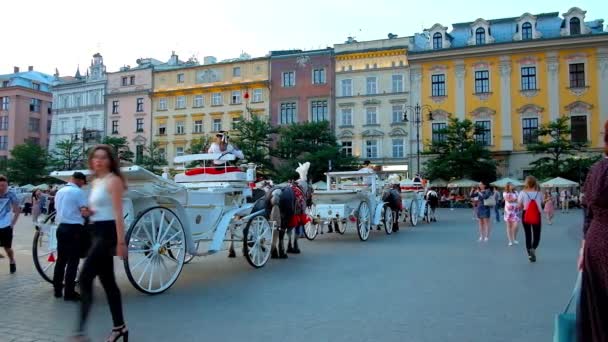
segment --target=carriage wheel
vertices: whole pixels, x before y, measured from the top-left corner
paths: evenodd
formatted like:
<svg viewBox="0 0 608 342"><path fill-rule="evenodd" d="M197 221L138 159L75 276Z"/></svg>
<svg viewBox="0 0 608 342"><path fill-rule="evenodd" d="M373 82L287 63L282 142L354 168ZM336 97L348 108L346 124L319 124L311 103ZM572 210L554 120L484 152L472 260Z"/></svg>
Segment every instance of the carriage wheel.
<svg viewBox="0 0 608 342"><path fill-rule="evenodd" d="M307 210L307 216L308 214L310 220L305 226L304 233L307 239L311 241L315 239L319 231L320 224L318 219L317 216L316 206L314 204L308 209Z"/></svg>
<svg viewBox="0 0 608 342"><path fill-rule="evenodd" d="M268 260L271 254L272 241L273 235L272 229L268 221L265 217L260 215L252 218L248 221L243 231L243 253L249 264L255 268L260 268L264 266Z"/></svg>
<svg viewBox="0 0 608 342"><path fill-rule="evenodd" d="M57 246L56 241L51 248L51 240L56 238L49 234L55 234L57 226L51 221L55 218L55 213L53 213L48 216L40 227L36 227L36 231L33 238L33 245L32 250L33 262L36 269L42 278L48 282L52 283L55 265L57 256L56 247Z"/></svg>
<svg viewBox="0 0 608 342"><path fill-rule="evenodd" d="M147 294L159 294L170 288L176 281L184 265L186 254L186 239L184 230L180 220L174 212L167 208L158 206L150 208L139 214L129 229L126 237L128 249L128 257L124 261L125 271L130 282L138 290Z"/></svg>
<svg viewBox="0 0 608 342"><path fill-rule="evenodd" d="M333 223L335 231L342 235L345 233L346 229L346 223L343 222L342 219L338 218L329 223L331 224Z"/></svg>
<svg viewBox="0 0 608 342"><path fill-rule="evenodd" d="M368 239L370 233L371 227L370 212L369 205L365 202L361 202L358 208L357 222L357 232L359 236L360 240L365 241Z"/></svg>
<svg viewBox="0 0 608 342"><path fill-rule="evenodd" d="M393 211L390 207L389 205L385 204L383 207L383 223L386 234L389 235L393 233L393 228L394 216Z"/></svg>
<svg viewBox="0 0 608 342"><path fill-rule="evenodd" d="M409 211L410 221L410 222L412 226L416 226L418 224L419 214L419 207L417 199L413 199L411 203Z"/></svg>

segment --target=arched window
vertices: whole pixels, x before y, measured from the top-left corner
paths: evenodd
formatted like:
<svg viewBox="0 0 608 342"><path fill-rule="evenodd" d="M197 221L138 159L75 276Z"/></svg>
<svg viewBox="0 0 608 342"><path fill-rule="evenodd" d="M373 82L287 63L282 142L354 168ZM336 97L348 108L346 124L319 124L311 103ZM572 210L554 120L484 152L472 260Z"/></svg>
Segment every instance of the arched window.
<svg viewBox="0 0 608 342"><path fill-rule="evenodd" d="M522 30L521 37L522 35L522 40L529 40L533 38L532 26L531 23L527 22L525 22L522 26Z"/></svg>
<svg viewBox="0 0 608 342"><path fill-rule="evenodd" d="M573 35L577 35L581 33L581 27L580 20L578 17L574 17L570 19L570 34Z"/></svg>
<svg viewBox="0 0 608 342"><path fill-rule="evenodd" d="M476 45L481 45L485 44L485 29L480 27L481 28L477 28L475 33L476 37Z"/></svg>
<svg viewBox="0 0 608 342"><path fill-rule="evenodd" d="M433 49L441 49L442 47L442 43L443 37L441 33L438 32L433 35Z"/></svg>

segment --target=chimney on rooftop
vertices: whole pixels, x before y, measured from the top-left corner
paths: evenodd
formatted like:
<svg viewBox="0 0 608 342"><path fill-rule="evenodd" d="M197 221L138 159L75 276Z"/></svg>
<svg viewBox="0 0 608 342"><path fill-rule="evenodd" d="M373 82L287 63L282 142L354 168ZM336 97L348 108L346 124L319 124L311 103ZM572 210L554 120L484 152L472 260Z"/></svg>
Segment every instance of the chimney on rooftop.
<svg viewBox="0 0 608 342"><path fill-rule="evenodd" d="M28 71L34 71L34 67L32 66L28 66Z"/></svg>
<svg viewBox="0 0 608 342"><path fill-rule="evenodd" d="M19 73L20 71L19 67L18 66L14 66L14 73Z"/></svg>

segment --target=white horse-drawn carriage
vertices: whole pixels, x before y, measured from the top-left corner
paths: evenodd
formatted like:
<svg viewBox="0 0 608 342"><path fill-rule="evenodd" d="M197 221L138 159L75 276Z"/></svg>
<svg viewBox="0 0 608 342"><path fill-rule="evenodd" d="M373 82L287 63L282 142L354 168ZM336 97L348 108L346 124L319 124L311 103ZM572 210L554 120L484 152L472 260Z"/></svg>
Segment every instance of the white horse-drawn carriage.
<svg viewBox="0 0 608 342"><path fill-rule="evenodd" d="M121 169L127 179L128 189L123 200L128 256L123 262L128 279L137 290L149 294L159 294L170 288L177 279L185 263L189 262L194 256L211 255L224 249L224 242L230 242L230 256L234 256L234 242L242 242L243 253L249 263L256 268L263 267L270 258L273 228L264 216L263 211L253 212L253 204L247 199L251 194L250 184L255 181L255 164L240 167L220 166L205 166L206 162L220 159L224 161L235 160L234 155L206 154L198 154L175 157L175 163L203 162L203 166L177 174L173 180L158 176L138 166L125 167ZM35 266L44 279L51 281L56 255L56 226L53 213L37 226L33 244L33 254ZM51 172L52 177L65 181L72 175L73 171ZM198 249L200 242L207 242L209 248L201 253Z"/></svg>
<svg viewBox="0 0 608 342"><path fill-rule="evenodd" d="M399 182L403 209L400 221L409 221L412 226L416 226L421 219L428 221L428 213L427 202L425 198L426 192L426 187L420 182L416 182L409 180L404 180Z"/></svg>
<svg viewBox="0 0 608 342"><path fill-rule="evenodd" d="M387 203L382 201L382 192L378 185L375 173L371 169L351 172L326 172L328 190L318 190L313 193L313 205L308 212L312 220L305 228L305 235L309 240L313 240L321 230L326 226L340 234L344 234L348 225L354 227L362 241L367 241L373 226L383 226L387 235L392 233L393 212L387 208Z"/></svg>

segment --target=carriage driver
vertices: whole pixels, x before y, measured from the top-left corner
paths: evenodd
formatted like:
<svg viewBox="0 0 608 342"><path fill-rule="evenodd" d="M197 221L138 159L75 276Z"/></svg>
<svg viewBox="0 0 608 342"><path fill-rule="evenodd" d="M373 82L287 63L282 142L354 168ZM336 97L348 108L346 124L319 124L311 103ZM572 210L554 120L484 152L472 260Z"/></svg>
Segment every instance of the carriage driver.
<svg viewBox="0 0 608 342"><path fill-rule="evenodd" d="M225 154L229 153L234 155L237 159L244 159L244 156L243 152L229 143L229 137L226 131L219 131L215 137L215 142L212 143L208 150L208 153L214 153ZM226 164L226 160L214 160L214 165L222 166Z"/></svg>

